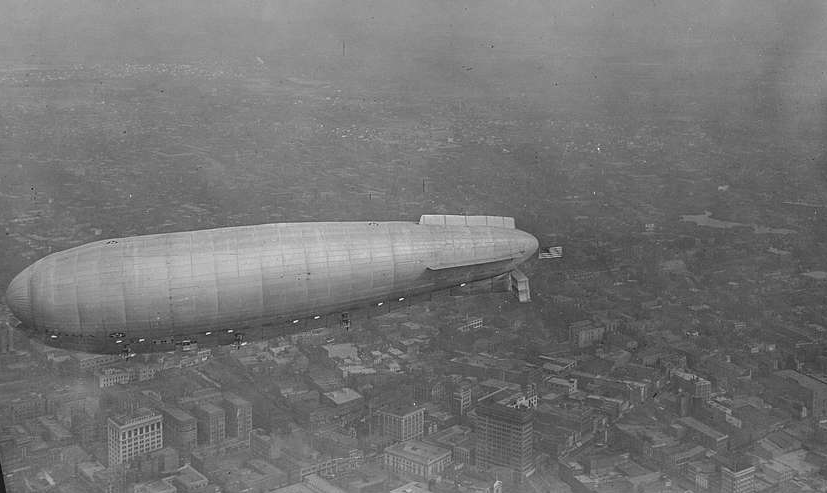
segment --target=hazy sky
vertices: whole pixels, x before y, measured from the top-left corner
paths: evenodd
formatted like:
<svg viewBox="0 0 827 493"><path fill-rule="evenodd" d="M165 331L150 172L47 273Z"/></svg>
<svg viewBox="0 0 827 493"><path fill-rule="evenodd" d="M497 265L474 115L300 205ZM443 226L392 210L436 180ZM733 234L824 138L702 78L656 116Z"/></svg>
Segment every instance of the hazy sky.
<svg viewBox="0 0 827 493"><path fill-rule="evenodd" d="M707 116L766 118L785 139L803 139L802 145L813 145L812 153L819 153L824 134L827 27L824 3L817 0L706 0L696 1L624 0L590 1L396 0L380 1L314 0L128 1L94 0L5 0L0 21L0 55L7 61L38 63L182 62L197 60L251 60L258 56L278 69L282 53L304 54L303 70L319 77L336 77L342 42L346 43L350 67L369 81L432 80L475 94L486 94L505 69L513 72L506 79L515 92L528 91L547 100L556 98L553 83L575 86L585 101L601 99L606 111L625 111L624 102L635 88L629 79L636 76L647 89L653 113L668 109L676 85L699 100ZM458 73L463 66L473 66L473 73ZM561 104L571 99L567 91Z"/></svg>

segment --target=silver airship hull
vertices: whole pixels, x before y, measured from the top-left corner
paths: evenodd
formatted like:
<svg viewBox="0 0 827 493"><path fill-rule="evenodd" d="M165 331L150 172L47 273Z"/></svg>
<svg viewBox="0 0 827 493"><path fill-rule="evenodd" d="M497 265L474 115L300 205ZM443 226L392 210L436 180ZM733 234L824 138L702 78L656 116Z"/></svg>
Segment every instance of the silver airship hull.
<svg viewBox="0 0 827 493"><path fill-rule="evenodd" d="M496 216L433 216L422 216L419 222L319 222L266 224L102 240L45 256L21 272L9 285L5 300L29 336L53 346L99 353L166 351L184 343L208 346L272 337L339 322L351 311L368 308L380 312L417 301L432 292L506 273L535 253L538 245L534 236L514 228L513 219Z"/></svg>

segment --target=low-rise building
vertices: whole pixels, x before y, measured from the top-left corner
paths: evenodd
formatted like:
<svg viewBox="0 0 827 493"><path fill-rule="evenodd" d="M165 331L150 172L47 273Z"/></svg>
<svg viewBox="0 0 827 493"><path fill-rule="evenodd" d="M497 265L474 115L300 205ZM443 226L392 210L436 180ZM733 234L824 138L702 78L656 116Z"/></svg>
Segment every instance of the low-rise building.
<svg viewBox="0 0 827 493"><path fill-rule="evenodd" d="M450 450L445 448L423 442L419 440L413 440L391 445L385 449L385 465L387 469L403 477L427 481L441 475L452 462Z"/></svg>
<svg viewBox="0 0 827 493"><path fill-rule="evenodd" d="M453 463L460 464L474 465L476 457L476 440L471 428L460 425L455 425L427 436L423 441L451 450Z"/></svg>
<svg viewBox="0 0 827 493"><path fill-rule="evenodd" d="M110 367L108 368L102 368L94 371L94 373L99 387L102 388L108 387L119 384L126 384L130 382L132 378L132 373L126 370L126 369L114 367Z"/></svg>
<svg viewBox="0 0 827 493"><path fill-rule="evenodd" d="M165 479L161 479L159 480L140 483L135 485L133 489L134 493L177 493L177 488L169 481Z"/></svg>
<svg viewBox="0 0 827 493"><path fill-rule="evenodd" d="M186 464L177 470L175 474L172 478L172 482L178 489L182 493L198 493L204 490L209 484L207 477L197 470L190 464Z"/></svg>
<svg viewBox="0 0 827 493"><path fill-rule="evenodd" d="M596 324L590 320L583 320L569 324L569 339L573 347L578 348L583 348L591 346L597 343L602 339L606 332L606 327L601 324Z"/></svg>
<svg viewBox="0 0 827 493"><path fill-rule="evenodd" d="M715 429L691 417L679 418L678 423L686 429L686 439L693 441L711 450L718 452L723 452L727 447L729 438L727 434L722 433Z"/></svg>

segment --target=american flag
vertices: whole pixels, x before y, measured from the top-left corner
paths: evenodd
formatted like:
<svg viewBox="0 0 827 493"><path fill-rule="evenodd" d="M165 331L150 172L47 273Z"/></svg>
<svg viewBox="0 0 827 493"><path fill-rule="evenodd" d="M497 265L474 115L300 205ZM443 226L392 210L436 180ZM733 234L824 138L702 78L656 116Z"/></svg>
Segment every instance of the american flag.
<svg viewBox="0 0 827 493"><path fill-rule="evenodd" d="M563 246L556 246L554 247L541 248L539 251L539 259L545 259L562 258L563 254Z"/></svg>

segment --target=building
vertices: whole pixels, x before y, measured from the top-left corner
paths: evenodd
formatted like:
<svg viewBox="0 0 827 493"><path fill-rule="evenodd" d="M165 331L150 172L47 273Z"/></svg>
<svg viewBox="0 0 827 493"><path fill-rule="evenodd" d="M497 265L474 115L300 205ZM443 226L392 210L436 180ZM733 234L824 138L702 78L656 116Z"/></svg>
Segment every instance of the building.
<svg viewBox="0 0 827 493"><path fill-rule="evenodd" d="M794 479L795 473L793 469L783 463L774 460L763 462L760 467L765 479L772 484L777 485L785 484Z"/></svg>
<svg viewBox="0 0 827 493"><path fill-rule="evenodd" d="M223 441L226 437L225 422L226 417L223 409L211 403L206 402L197 406L193 409L193 413L197 420L197 431L198 443L204 445L216 445Z"/></svg>
<svg viewBox="0 0 827 493"><path fill-rule="evenodd" d="M119 384L125 384L129 383L132 377L130 373L126 369L111 367L109 368L105 368L99 369L94 372L99 387L102 388L108 387Z"/></svg>
<svg viewBox="0 0 827 493"><path fill-rule="evenodd" d="M300 481L313 474L328 476L336 474L338 467L338 460L321 454L317 451L312 449L299 450L295 448L283 449L283 456L277 462L278 466L287 471L291 482Z"/></svg>
<svg viewBox="0 0 827 493"><path fill-rule="evenodd" d="M346 491L330 483L315 473L304 478L301 482L270 491L270 493L346 493Z"/></svg>
<svg viewBox="0 0 827 493"><path fill-rule="evenodd" d="M163 444L163 419L162 415L146 408L140 408L131 414L126 414L108 418L108 435L107 439L108 449L109 467L128 462L134 458L162 448Z"/></svg>
<svg viewBox="0 0 827 493"><path fill-rule="evenodd" d="M446 393L445 384L441 378L427 377L423 377L417 379L414 383L414 400L419 403L430 402L444 402Z"/></svg>
<svg viewBox="0 0 827 493"><path fill-rule="evenodd" d="M705 401L709 399L711 394L711 382L694 374L677 370L672 370L671 374L678 389L691 396Z"/></svg>
<svg viewBox="0 0 827 493"><path fill-rule="evenodd" d="M476 446L475 435L470 427L459 425L455 425L448 428L441 430L429 435L424 441L448 449L452 451L452 461L456 464L461 464L474 465L476 457Z"/></svg>
<svg viewBox="0 0 827 493"><path fill-rule="evenodd" d="M578 391L577 379L573 378L564 378L551 376L545 379L545 383L550 389L556 393L566 395L574 393Z"/></svg>
<svg viewBox="0 0 827 493"><path fill-rule="evenodd" d="M477 463L480 468L487 469L498 466L510 468L524 477L529 476L535 472L533 441L533 414L531 410L509 407L495 403L487 403L477 407L476 411L477 439Z"/></svg>
<svg viewBox="0 0 827 493"><path fill-rule="evenodd" d="M268 462L258 459L252 459L247 462L246 466L251 472L244 481L258 491L269 491L289 484L288 473Z"/></svg>
<svg viewBox="0 0 827 493"><path fill-rule="evenodd" d="M606 333L606 327L602 325L596 324L590 320L583 320L569 325L569 338L572 346L578 348L583 348L591 346L600 341Z"/></svg>
<svg viewBox="0 0 827 493"><path fill-rule="evenodd" d="M379 410L377 414L383 434L391 437L397 441L406 441L423 437L425 408L420 407L401 405L385 409Z"/></svg>
<svg viewBox="0 0 827 493"><path fill-rule="evenodd" d="M190 451L197 446L197 419L190 414L176 407L164 407L161 411L164 418L164 424L165 440L167 444L175 447L185 453Z"/></svg>
<svg viewBox="0 0 827 493"><path fill-rule="evenodd" d="M101 368L105 365L122 361L122 358L120 354L100 354L80 353L72 353L71 358L76 369L80 371L93 371Z"/></svg>
<svg viewBox="0 0 827 493"><path fill-rule="evenodd" d="M209 483L208 479L201 473L188 463L177 470L175 474L172 478L172 482L177 488L180 493L196 493L204 491L207 487Z"/></svg>
<svg viewBox="0 0 827 493"><path fill-rule="evenodd" d="M5 401L0 409L5 412L2 415L11 417L12 423L19 423L37 417L46 413L46 400L42 394L35 392L30 392Z"/></svg>
<svg viewBox="0 0 827 493"><path fill-rule="evenodd" d="M227 393L221 404L225 412L226 418L226 435L232 438L236 438L249 445L250 441L250 434L252 427L252 406L250 402L234 394Z"/></svg>
<svg viewBox="0 0 827 493"><path fill-rule="evenodd" d="M397 488L389 491L389 493L430 493L430 490L428 489L428 485L420 482L413 481L405 484Z"/></svg>
<svg viewBox="0 0 827 493"><path fill-rule="evenodd" d="M136 484L133 489L134 493L177 493L177 488L165 479L161 479L153 481Z"/></svg>
<svg viewBox="0 0 827 493"><path fill-rule="evenodd" d="M755 490L755 466L736 466L731 469L722 465L721 472L721 493L753 493Z"/></svg>
<svg viewBox="0 0 827 493"><path fill-rule="evenodd" d="M691 417L682 417L676 421L686 429L686 434L685 439L699 444L709 449L720 453L726 450L729 440L729 436Z"/></svg>
<svg viewBox="0 0 827 493"><path fill-rule="evenodd" d="M134 378L141 382L149 380L155 377L161 370L160 365L154 364L137 364L136 367L136 374Z"/></svg>
<svg viewBox="0 0 827 493"><path fill-rule="evenodd" d="M412 440L389 446L385 450L385 465L387 469L401 476L413 479L419 479L427 481L441 475L452 462L450 450L434 445L425 443L419 440Z"/></svg>
<svg viewBox="0 0 827 493"><path fill-rule="evenodd" d="M352 423L361 419L365 413L365 401L363 396L351 388L346 387L320 394L319 399L320 403L324 406L328 415L327 420L328 424L334 424L340 427L345 428L349 427Z"/></svg>
<svg viewBox="0 0 827 493"><path fill-rule="evenodd" d="M804 374L794 370L780 370L774 374L785 379L792 380L805 389L809 395L808 404L810 411L810 415L817 418L823 417L827 412L827 383L813 376Z"/></svg>
<svg viewBox="0 0 827 493"><path fill-rule="evenodd" d="M258 428L251 431L250 437L251 453L253 457L268 461L273 461L281 456L279 445L273 437L264 430Z"/></svg>
<svg viewBox="0 0 827 493"><path fill-rule="evenodd" d="M502 358L483 353L461 355L450 359L447 363L447 371L455 374L482 380L492 378L520 384L538 381L542 375L542 371L538 366L521 359L509 358Z"/></svg>
<svg viewBox="0 0 827 493"><path fill-rule="evenodd" d="M460 383L454 384L450 387L449 398L450 398L449 405L452 414L461 417L466 415L470 409L472 404L472 386L464 381Z"/></svg>

